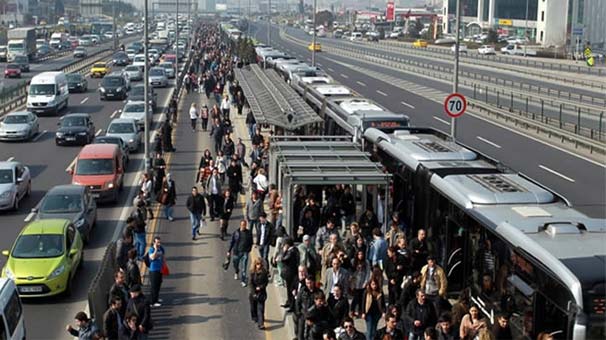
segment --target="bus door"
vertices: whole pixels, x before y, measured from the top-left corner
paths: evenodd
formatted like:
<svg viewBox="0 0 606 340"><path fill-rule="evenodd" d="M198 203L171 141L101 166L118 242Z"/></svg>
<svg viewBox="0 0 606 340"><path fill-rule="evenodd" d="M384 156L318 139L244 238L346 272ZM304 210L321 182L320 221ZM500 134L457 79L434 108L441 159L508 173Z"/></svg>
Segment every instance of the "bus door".
<svg viewBox="0 0 606 340"><path fill-rule="evenodd" d="M470 271L472 258L471 259L468 229L447 215L445 222L445 229L442 234L446 236L444 241L446 253L444 267L447 274L449 293L459 293L470 284L468 278Z"/></svg>

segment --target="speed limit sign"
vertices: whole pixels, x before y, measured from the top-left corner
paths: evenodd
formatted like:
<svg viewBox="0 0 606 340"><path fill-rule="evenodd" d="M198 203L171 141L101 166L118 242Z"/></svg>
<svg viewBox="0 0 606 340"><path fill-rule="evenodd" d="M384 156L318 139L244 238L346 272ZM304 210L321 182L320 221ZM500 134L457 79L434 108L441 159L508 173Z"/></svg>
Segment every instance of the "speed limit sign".
<svg viewBox="0 0 606 340"><path fill-rule="evenodd" d="M445 100L444 105L444 110L450 117L455 118L460 117L466 110L467 106L467 102L465 97L461 94L457 93L453 93L448 96Z"/></svg>

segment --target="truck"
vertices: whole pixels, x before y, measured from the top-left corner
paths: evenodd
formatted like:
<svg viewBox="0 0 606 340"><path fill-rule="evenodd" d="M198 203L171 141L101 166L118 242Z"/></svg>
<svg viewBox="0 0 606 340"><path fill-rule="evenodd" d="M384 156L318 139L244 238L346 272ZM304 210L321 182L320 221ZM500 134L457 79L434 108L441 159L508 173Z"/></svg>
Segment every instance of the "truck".
<svg viewBox="0 0 606 340"><path fill-rule="evenodd" d="M31 60L33 59L36 53L36 29L33 27L26 27L22 28L15 28L8 31L7 35L8 39L8 43L7 47L8 51L7 56L8 62L12 62L17 55L25 55Z"/></svg>
<svg viewBox="0 0 606 340"><path fill-rule="evenodd" d="M518 55L522 56L525 54L528 56L535 56L537 55L537 51L531 47L530 46L526 46L526 51L524 51L525 47L523 45L515 44L508 44L508 45L500 49L503 54L512 55Z"/></svg>
<svg viewBox="0 0 606 340"><path fill-rule="evenodd" d="M55 49L59 49L61 48L61 44L68 39L69 35L67 33L61 32L56 32L51 35L50 44L50 46Z"/></svg>

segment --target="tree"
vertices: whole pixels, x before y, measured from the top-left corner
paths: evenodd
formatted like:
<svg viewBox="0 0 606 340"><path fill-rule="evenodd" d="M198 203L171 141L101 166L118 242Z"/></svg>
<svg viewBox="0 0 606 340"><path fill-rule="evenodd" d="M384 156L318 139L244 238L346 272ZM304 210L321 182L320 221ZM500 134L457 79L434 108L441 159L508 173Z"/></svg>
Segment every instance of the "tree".
<svg viewBox="0 0 606 340"><path fill-rule="evenodd" d="M493 44L498 42L498 33L494 29L490 29L487 34L486 42L488 43L492 43Z"/></svg>
<svg viewBox="0 0 606 340"><path fill-rule="evenodd" d="M328 24L328 28L332 26L334 19L334 18L333 14L329 11L326 10L316 13L316 21L315 26Z"/></svg>

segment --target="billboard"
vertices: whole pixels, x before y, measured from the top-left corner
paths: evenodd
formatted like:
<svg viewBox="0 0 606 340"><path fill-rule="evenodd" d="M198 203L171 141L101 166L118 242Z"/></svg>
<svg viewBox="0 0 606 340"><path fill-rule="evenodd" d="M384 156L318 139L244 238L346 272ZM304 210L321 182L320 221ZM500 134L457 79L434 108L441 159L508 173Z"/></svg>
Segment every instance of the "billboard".
<svg viewBox="0 0 606 340"><path fill-rule="evenodd" d="M388 3L387 1L386 17L386 21L394 21L395 19L395 6L394 2L390 1Z"/></svg>

